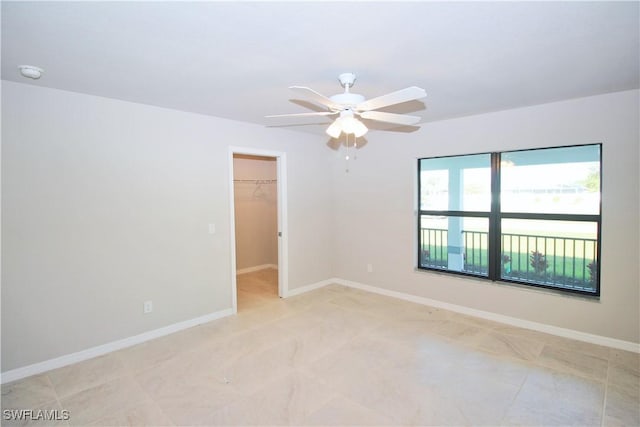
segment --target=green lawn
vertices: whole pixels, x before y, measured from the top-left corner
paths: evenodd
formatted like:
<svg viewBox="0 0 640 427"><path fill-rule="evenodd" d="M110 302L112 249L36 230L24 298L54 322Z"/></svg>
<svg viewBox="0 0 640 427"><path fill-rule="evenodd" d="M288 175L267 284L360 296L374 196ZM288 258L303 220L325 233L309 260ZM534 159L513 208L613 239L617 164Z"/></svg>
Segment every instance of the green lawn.
<svg viewBox="0 0 640 427"><path fill-rule="evenodd" d="M572 250L563 252L557 251L544 254L548 264L544 274L537 275L531 263L531 252L506 252L506 256L510 254L511 262L506 264L502 274L504 278L520 279L541 282L549 281L564 284L582 284L582 286L590 287L591 276L588 266L593 260L593 258L574 257ZM488 253L486 249L474 249L466 248L466 269L475 272L482 271L486 272L488 268ZM442 245L432 245L428 247L423 245L424 250L429 250L429 257L426 265L446 267L447 263L447 247Z"/></svg>

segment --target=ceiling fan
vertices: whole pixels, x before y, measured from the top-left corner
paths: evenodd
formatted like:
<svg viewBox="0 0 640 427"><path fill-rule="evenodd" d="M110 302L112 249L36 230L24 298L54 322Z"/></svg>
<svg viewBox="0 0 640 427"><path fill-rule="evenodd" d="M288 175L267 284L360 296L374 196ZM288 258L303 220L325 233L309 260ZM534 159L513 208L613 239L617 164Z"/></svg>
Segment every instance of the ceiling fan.
<svg viewBox="0 0 640 427"><path fill-rule="evenodd" d="M356 117L365 119L401 125L415 125L420 121L421 117L378 111L374 111L389 106L419 99L425 97L426 93L424 89L414 86L367 100L361 95L349 92L357 77L352 73L342 73L338 78L345 92L343 93L327 97L307 87L297 86L290 86L291 90L306 97L310 100L327 108L327 111L291 114L271 115L266 116L267 118L284 117L338 116L325 131L331 138L338 138L341 133L353 134L357 137L363 136L368 130L364 123Z"/></svg>

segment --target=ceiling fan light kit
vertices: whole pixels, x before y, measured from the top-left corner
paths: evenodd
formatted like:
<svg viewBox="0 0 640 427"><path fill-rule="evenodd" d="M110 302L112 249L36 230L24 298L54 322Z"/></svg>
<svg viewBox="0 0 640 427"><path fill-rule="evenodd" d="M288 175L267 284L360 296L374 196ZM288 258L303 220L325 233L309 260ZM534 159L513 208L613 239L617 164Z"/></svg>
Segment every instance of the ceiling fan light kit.
<svg viewBox="0 0 640 427"><path fill-rule="evenodd" d="M292 114L272 115L265 117L328 116L339 115L326 130L327 134L333 138L337 138L343 133L347 135L353 134L356 138L367 134L368 128L356 116L369 120L378 121L400 125L415 125L420 121L420 117L386 112L373 111L388 106L420 99L426 96L425 90L414 86L374 98L366 100L364 96L349 92L357 77L354 73L344 73L339 75L338 79L345 92L327 97L307 87L293 86L288 88L306 97L310 100L327 108L328 111Z"/></svg>
<svg viewBox="0 0 640 427"><path fill-rule="evenodd" d="M340 112L340 117L338 118L327 128L326 133L333 138L338 138L343 131L346 135L353 134L357 137L361 137L368 132L368 128L361 121L354 117L353 110L347 109Z"/></svg>
<svg viewBox="0 0 640 427"><path fill-rule="evenodd" d="M337 139L340 135L342 131L342 128L341 123L338 119L331 123L331 125L326 129L326 133L331 137Z"/></svg>

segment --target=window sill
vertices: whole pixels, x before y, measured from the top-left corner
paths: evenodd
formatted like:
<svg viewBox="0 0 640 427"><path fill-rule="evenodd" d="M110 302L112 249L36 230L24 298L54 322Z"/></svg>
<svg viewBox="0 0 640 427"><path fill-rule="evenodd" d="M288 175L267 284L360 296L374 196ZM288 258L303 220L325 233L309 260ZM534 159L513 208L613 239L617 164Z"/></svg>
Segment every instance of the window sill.
<svg viewBox="0 0 640 427"><path fill-rule="evenodd" d="M532 292L538 294L544 294L591 302L600 303L600 296L596 295L591 295L557 289L540 287L500 280L494 281L479 276L461 273L455 273L436 270L424 269L415 267L414 272L421 274L432 275L432 274L466 282L472 281L484 285L514 289L527 292Z"/></svg>

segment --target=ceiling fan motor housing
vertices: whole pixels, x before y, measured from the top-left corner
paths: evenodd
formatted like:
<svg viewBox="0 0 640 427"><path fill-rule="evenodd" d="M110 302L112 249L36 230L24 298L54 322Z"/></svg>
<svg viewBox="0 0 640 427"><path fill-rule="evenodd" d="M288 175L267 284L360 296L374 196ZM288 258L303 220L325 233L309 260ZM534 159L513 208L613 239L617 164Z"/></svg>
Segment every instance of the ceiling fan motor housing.
<svg viewBox="0 0 640 427"><path fill-rule="evenodd" d="M340 104L349 107L354 107L359 104L365 101L365 97L361 95L353 93L344 93L340 94L334 95L329 98L335 103Z"/></svg>

